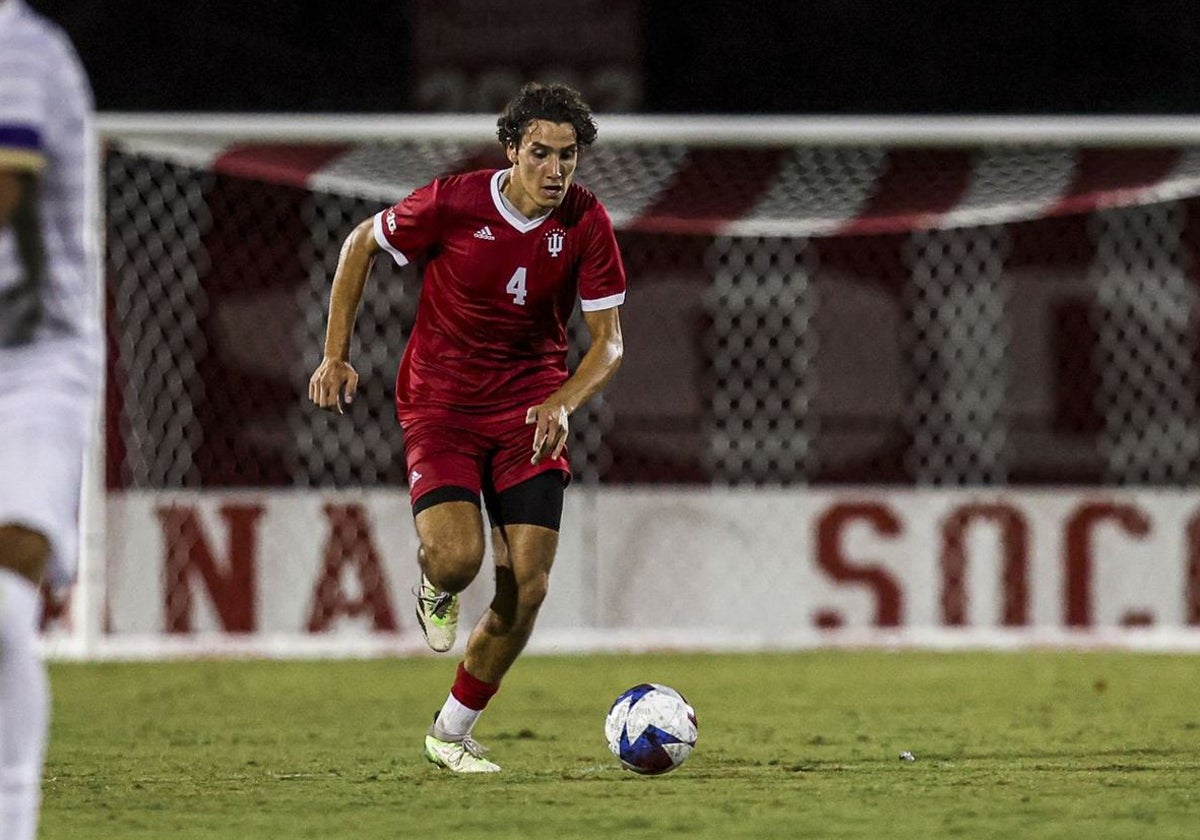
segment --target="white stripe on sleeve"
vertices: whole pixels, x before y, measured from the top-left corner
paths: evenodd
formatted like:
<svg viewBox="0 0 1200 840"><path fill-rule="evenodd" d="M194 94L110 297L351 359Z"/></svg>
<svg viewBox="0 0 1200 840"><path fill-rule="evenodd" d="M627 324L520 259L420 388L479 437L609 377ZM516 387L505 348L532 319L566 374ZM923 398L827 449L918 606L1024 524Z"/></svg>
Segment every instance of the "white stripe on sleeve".
<svg viewBox="0 0 1200 840"><path fill-rule="evenodd" d="M616 307L622 305L625 299L625 292L621 292L613 295L591 300L581 299L580 304L583 312L598 311Z"/></svg>
<svg viewBox="0 0 1200 840"><path fill-rule="evenodd" d="M373 223L373 232L376 243L382 248L391 254L398 266L402 267L408 264L409 260L405 255L389 243L386 238L383 231L383 216L386 211L381 211L374 216Z"/></svg>

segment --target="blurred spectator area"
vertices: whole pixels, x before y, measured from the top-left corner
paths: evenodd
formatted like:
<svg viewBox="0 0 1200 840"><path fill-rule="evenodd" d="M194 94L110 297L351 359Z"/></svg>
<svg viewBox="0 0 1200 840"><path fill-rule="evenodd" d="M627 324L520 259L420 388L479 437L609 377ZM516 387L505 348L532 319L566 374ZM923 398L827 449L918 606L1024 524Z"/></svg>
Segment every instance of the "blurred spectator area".
<svg viewBox="0 0 1200 840"><path fill-rule="evenodd" d="M561 0L545 10L521 0L357 0L353 3L286 2L162 4L131 0L29 0L61 23L76 42L93 81L101 111L493 111L519 82L531 78L568 81L580 87L600 111L772 113L1187 113L1200 111L1200 5L1182 0L1132 3L1022 0L1000 3L963 3L958 0L837 0L663 3L646 0Z"/></svg>

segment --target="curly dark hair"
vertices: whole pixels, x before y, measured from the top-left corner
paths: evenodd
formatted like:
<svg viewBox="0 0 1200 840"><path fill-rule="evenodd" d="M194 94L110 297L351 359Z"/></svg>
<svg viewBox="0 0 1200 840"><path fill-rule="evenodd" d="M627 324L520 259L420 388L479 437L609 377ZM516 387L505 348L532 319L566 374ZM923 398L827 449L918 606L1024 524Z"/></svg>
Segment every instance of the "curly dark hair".
<svg viewBox="0 0 1200 840"><path fill-rule="evenodd" d="M534 82L524 85L517 94L508 104L497 122L499 140L506 149L510 145L519 147L521 138L532 120L542 119L557 123L570 123L574 128L577 144L587 147L597 138L597 128L589 107L583 100L579 92L563 84L544 85Z"/></svg>

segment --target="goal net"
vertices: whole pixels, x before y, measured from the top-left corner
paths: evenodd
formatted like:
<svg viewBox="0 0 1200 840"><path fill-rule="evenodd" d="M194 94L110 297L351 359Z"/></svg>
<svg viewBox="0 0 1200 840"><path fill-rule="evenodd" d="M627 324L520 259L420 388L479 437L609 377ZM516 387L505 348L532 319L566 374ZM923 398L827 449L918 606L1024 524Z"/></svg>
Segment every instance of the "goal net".
<svg viewBox="0 0 1200 840"><path fill-rule="evenodd" d="M1105 145L981 132L962 122L947 137L874 125L874 138L853 143L853 130L827 141L805 121L672 121L623 118L583 155L576 179L603 199L617 228L631 287L621 314L627 355L615 384L572 417L570 452L577 488L570 495L555 591L534 641L548 647L626 644L768 645L875 640L895 631L910 639L998 639L1008 630L1109 639L1112 632L1167 628L1179 639L1200 619L1200 573L1190 489L1200 477L1197 281L1200 277L1200 148L1125 135ZM420 270L376 261L358 318L352 353L363 384L347 417L318 411L305 401L307 379L320 357L329 289L340 246L353 226L439 174L506 165L487 117L347 124L343 121L109 121L104 159L109 360L104 417L103 515L106 533L90 610L99 629L89 651L237 650L328 653L419 650L408 593L416 572L401 433L393 417L392 379L419 299ZM734 622L746 605L778 603L777 613L749 631ZM587 344L578 312L572 326L573 363ZM467 605L486 606L489 582L483 574Z"/></svg>

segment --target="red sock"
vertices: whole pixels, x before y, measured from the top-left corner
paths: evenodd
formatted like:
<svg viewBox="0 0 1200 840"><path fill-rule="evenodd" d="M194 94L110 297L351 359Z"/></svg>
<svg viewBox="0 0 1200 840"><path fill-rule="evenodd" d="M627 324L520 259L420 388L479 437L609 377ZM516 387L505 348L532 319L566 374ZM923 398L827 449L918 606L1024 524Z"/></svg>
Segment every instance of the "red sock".
<svg viewBox="0 0 1200 840"><path fill-rule="evenodd" d="M464 663L460 662L458 666L455 680L451 689L452 696L466 707L475 710L481 710L485 708L491 698L499 689L499 683L487 683L478 679L467 672Z"/></svg>

